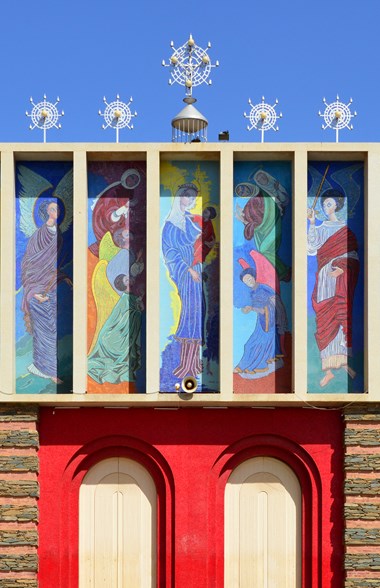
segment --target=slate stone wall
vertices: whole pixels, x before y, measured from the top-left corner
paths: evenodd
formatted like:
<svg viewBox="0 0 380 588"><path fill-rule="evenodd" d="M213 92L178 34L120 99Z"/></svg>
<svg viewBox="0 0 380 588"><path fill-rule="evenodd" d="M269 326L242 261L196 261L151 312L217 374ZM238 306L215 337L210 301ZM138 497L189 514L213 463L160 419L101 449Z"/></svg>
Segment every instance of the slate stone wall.
<svg viewBox="0 0 380 588"><path fill-rule="evenodd" d="M345 543L346 547L345 562L346 577L345 588L374 588L380 586L380 405L354 405L344 410L345 430L344 440L345 444L345 505L344 509L345 525Z"/></svg>
<svg viewBox="0 0 380 588"><path fill-rule="evenodd" d="M38 508L37 503L39 491L37 478L38 472L38 433L37 429L38 407L15 405L8 406L0 406L0 588L38 588L37 574L38 568L37 548L38 544Z"/></svg>

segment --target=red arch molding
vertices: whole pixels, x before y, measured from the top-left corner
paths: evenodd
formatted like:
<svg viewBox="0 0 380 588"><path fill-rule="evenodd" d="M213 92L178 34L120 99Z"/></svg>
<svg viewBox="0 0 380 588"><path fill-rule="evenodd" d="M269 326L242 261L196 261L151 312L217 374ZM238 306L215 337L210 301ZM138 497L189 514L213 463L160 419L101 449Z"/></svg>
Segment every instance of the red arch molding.
<svg viewBox="0 0 380 588"><path fill-rule="evenodd" d="M140 440L126 436L111 436L98 439L83 446L74 455L67 465L63 475L58 499L61 505L59 527L60 531L59 544L59 570L52 570L46 565L41 566L44 570L43 576L39 578L41 586L52 587L52 578L56 578L55 583L56 588L78 588L79 556L78 550L79 540L79 490L84 477L93 466L102 460L113 457L123 457L131 459L139 463L146 468L154 480L157 491L157 586L164 588L174 588L174 524L174 506L173 495L174 483L170 468L162 456L155 448Z"/></svg>
<svg viewBox="0 0 380 588"><path fill-rule="evenodd" d="M273 435L259 435L246 438L230 446L224 450L214 464L209 486L210 509L214 509L216 514L211 534L217 539L218 530L223 529L224 538L224 510L225 490L228 479L233 470L243 462L254 457L273 457L287 464L296 475L300 483L302 495L302 588L320 588L322 584L322 523L321 519L322 489L321 477L317 467L310 455L300 446L286 438ZM209 563L216 568L217 586L224 586L224 561L220 559L224 550L216 553L215 561Z"/></svg>

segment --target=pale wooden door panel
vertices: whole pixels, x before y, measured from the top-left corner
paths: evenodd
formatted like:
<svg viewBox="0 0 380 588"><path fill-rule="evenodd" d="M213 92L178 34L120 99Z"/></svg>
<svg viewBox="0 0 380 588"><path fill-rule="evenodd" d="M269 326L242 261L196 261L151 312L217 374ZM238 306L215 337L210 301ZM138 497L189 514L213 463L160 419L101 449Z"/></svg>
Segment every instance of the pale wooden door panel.
<svg viewBox="0 0 380 588"><path fill-rule="evenodd" d="M299 482L291 469L282 462L272 458L260 457L246 461L233 471L226 486L225 505L225 588L301 588L301 494Z"/></svg>
<svg viewBox="0 0 380 588"><path fill-rule="evenodd" d="M124 458L110 458L95 465L84 478L80 491L80 588L153 588L155 584L156 554L156 490L153 480L146 470L138 463Z"/></svg>
<svg viewBox="0 0 380 588"><path fill-rule="evenodd" d="M106 588L108 579L112 580L112 586L118 587L117 578L117 509L118 487L118 474L117 472L104 477L96 487L93 497L93 508L92 512L94 517L93 526L94 531L93 544L93 563L95 583L96 588Z"/></svg>

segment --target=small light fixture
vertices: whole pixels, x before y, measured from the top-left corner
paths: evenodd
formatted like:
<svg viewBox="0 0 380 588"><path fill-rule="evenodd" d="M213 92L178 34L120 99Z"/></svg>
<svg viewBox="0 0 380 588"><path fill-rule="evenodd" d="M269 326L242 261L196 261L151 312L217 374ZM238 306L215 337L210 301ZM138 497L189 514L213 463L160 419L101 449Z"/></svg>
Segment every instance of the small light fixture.
<svg viewBox="0 0 380 588"><path fill-rule="evenodd" d="M220 133L219 132L218 139L220 141L229 141L229 131L224 131Z"/></svg>

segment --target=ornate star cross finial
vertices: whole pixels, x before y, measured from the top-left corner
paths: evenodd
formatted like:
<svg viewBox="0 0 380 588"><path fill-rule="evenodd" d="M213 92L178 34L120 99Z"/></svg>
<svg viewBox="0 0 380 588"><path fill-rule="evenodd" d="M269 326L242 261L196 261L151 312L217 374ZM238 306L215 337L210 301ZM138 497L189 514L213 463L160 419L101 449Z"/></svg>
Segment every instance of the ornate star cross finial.
<svg viewBox="0 0 380 588"><path fill-rule="evenodd" d="M173 53L168 64L163 59L162 64L165 67L170 67L171 78L169 80L169 84L177 83L186 87L186 95L192 97L192 88L203 83L211 85L212 81L208 79L211 73L211 69L219 66L219 62L211 63L208 53L208 49L212 47L209 41L206 50L196 44L190 33L189 39L180 47L176 49L172 40L170 45L173 49Z"/></svg>

